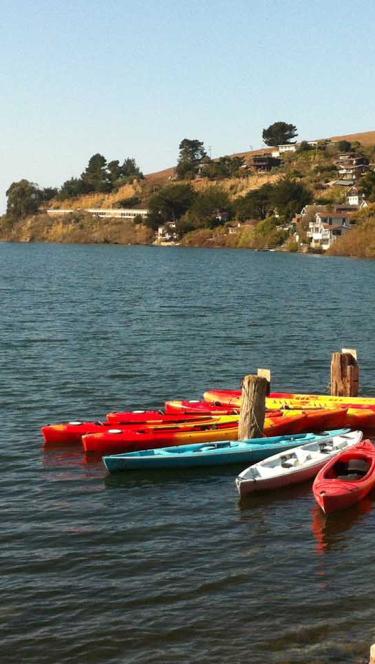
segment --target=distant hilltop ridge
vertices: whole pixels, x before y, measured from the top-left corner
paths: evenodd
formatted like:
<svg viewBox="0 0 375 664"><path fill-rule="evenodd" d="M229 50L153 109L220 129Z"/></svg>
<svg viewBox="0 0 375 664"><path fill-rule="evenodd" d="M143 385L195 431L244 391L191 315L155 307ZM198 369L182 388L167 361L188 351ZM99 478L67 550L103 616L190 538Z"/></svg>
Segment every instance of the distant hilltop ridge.
<svg viewBox="0 0 375 664"><path fill-rule="evenodd" d="M375 146L375 130L373 131L363 132L317 139L313 139L319 142L324 141L328 141L337 142L345 140L352 143L356 142L360 143L364 146ZM150 173L145 176L148 181L152 181L158 184L163 184L172 177L175 171L175 167L168 167L168 168L155 172ZM253 150L235 153L229 156L235 157L234 156L242 157L246 159L250 159L254 156L265 153L271 153L275 148L266 146ZM299 145L302 141L298 141L295 145Z"/></svg>

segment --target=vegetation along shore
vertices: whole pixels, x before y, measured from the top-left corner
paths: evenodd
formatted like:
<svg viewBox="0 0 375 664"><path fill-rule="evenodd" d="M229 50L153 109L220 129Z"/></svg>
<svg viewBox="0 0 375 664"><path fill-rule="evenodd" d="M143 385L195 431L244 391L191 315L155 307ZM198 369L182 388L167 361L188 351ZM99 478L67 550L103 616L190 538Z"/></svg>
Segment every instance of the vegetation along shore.
<svg viewBox="0 0 375 664"><path fill-rule="evenodd" d="M12 183L7 192L7 212L0 220L0 241L34 242L146 244L241 248L319 253L375 258L375 131L327 139L297 142L297 127L284 122L275 122L263 131L264 149L211 159L208 155L203 142L197 139L183 139L180 144L176 167L144 176L133 158L109 161L101 154L93 154L80 177L67 180L60 188L41 188L25 179Z"/></svg>

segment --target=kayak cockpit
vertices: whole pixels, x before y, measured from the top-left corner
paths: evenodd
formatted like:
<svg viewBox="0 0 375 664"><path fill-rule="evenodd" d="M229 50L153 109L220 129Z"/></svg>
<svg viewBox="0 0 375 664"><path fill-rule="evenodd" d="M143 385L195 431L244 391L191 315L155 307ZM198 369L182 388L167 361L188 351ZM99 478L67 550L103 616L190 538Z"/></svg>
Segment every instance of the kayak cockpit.
<svg viewBox="0 0 375 664"><path fill-rule="evenodd" d="M353 481L360 480L365 477L370 469L371 464L367 459L358 457L356 458L351 458L347 460L338 460L329 470L326 475L326 479L338 479L346 481Z"/></svg>

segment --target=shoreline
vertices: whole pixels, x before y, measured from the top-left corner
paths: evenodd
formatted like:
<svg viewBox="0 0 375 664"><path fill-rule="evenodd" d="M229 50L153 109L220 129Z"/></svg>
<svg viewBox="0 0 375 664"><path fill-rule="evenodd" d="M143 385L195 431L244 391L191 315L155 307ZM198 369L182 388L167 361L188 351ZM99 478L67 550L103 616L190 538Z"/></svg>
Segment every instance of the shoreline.
<svg viewBox="0 0 375 664"><path fill-rule="evenodd" d="M131 222L114 219L104 221L85 217L79 220L64 218L52 219L46 215L36 215L11 224L3 217L0 221L0 242L29 244L34 243L75 244L97 245L104 244L131 246L178 247L184 248L244 249L260 253L295 253L300 255L319 256L334 256L352 258L371 259L375 256L363 255L367 247L356 247L356 253L352 252L350 246L345 247L349 251L340 253L330 250L328 252L288 250L287 246L264 248L251 246L253 242L253 237L246 235L227 233L225 228L216 229L210 232L185 235L180 241L168 241L155 239L155 232L143 224L135 225Z"/></svg>

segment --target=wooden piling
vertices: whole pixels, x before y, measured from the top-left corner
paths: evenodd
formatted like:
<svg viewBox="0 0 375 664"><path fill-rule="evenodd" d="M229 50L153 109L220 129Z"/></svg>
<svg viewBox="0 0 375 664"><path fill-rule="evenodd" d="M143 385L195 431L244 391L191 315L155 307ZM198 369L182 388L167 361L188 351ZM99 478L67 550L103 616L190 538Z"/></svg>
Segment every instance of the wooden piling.
<svg viewBox="0 0 375 664"><path fill-rule="evenodd" d="M359 366L357 360L357 351L354 349L342 349L342 351L333 353L331 363L331 395L336 396L358 396L359 386Z"/></svg>
<svg viewBox="0 0 375 664"><path fill-rule="evenodd" d="M238 429L238 435L239 439L243 439L261 437L263 434L266 404L266 398L269 388L269 381L263 376L246 375L243 380L242 385L241 405Z"/></svg>
<svg viewBox="0 0 375 664"><path fill-rule="evenodd" d="M375 664L375 644L373 644L370 649L370 657L369 664Z"/></svg>
<svg viewBox="0 0 375 664"><path fill-rule="evenodd" d="M270 369L258 368L257 371L257 376L260 376L266 378L268 382L268 391L267 395L269 395L271 387L271 371Z"/></svg>

